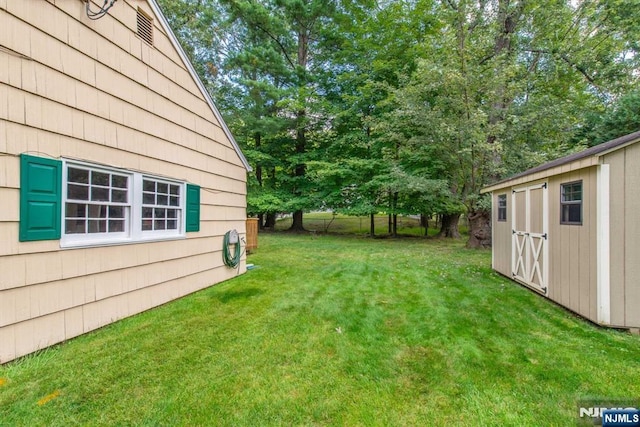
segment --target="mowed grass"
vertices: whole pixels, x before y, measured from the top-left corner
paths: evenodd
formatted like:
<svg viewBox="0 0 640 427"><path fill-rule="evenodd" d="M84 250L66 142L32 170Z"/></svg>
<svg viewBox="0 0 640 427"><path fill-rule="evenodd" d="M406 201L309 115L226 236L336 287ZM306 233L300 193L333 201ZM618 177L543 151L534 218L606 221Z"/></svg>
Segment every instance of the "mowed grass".
<svg viewBox="0 0 640 427"><path fill-rule="evenodd" d="M368 235L370 232L370 216L352 216L340 214L335 215L330 212L312 212L304 214L303 219L304 228L314 233L321 233L355 235ZM420 224L420 219L416 216L406 216L398 215L397 220L397 231L400 236L424 236L425 232L424 228ZM379 214L374 216L375 232L376 237L382 237L390 235L388 220L388 215ZM291 215L287 217L281 218L276 222L275 230L284 231L291 227L292 221ZM434 220L432 218L429 222L429 235L433 236L439 232ZM467 228L461 216L460 226L459 227L461 232L466 232Z"/></svg>
<svg viewBox="0 0 640 427"><path fill-rule="evenodd" d="M640 397L640 337L596 327L490 270L490 252L463 249L463 243L420 239L370 239L350 237L270 234L260 235L259 250L248 258L256 267L247 274L0 368L0 425L207 425L250 426L279 425L378 425L382 426L449 425L575 426L578 399Z"/></svg>

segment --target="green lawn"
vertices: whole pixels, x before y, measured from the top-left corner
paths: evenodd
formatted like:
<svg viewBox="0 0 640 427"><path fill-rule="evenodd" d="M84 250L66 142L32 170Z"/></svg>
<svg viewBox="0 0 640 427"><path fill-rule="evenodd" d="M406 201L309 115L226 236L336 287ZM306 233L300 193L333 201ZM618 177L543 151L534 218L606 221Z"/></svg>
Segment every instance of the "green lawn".
<svg viewBox="0 0 640 427"><path fill-rule="evenodd" d="M335 215L330 212L313 212L311 213L305 213L303 217L303 224L306 230L316 233L320 233L358 235L367 235L370 231L370 216L352 216L337 214ZM416 217L398 215L397 220L397 230L399 235L406 236L424 236L424 228L420 226L420 220ZM377 214L374 221L376 236L389 236L388 215ZM292 220L291 216L278 219L275 229L279 231L287 230L291 226ZM432 236L440 232L435 226L435 221L431 220L429 223L429 235ZM466 227L461 216L460 227L460 232L466 232Z"/></svg>
<svg viewBox="0 0 640 427"><path fill-rule="evenodd" d="M248 260L258 267L240 277L0 368L0 425L218 425L241 426L284 425L378 425L383 426L452 425L486 426L491 425L576 425L577 399L640 397L640 337L598 328L491 271L489 252L463 249L463 242L443 242L432 239L368 239L355 237L261 234L259 248Z"/></svg>

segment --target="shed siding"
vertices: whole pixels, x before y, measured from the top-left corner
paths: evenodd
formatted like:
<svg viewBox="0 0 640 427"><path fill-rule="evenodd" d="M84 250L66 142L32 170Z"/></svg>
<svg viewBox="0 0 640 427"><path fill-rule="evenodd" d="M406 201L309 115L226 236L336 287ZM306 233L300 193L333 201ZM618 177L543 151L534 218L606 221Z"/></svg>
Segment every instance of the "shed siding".
<svg viewBox="0 0 640 427"><path fill-rule="evenodd" d="M625 198L626 202L625 211L625 230L627 237L625 241L625 324L640 328L640 166L640 145L636 145L626 148L625 171Z"/></svg>
<svg viewBox="0 0 640 427"><path fill-rule="evenodd" d="M549 230L549 257L550 261L549 278L549 298L588 318L595 319L597 306L596 295L597 278L596 273L596 211L597 207L596 190L596 169L592 167L551 177L549 181L549 215L550 219ZM572 182L582 180L583 186L583 220L582 225L560 225L560 204L561 184Z"/></svg>
<svg viewBox="0 0 640 427"><path fill-rule="evenodd" d="M604 156L603 162L610 164L611 178L610 214L611 218L610 234L611 244L610 252L611 256L611 322L613 326L640 327L640 250L640 224L638 220L638 212L640 212L640 194L638 190L640 186L640 144L634 144Z"/></svg>
<svg viewBox="0 0 640 427"><path fill-rule="evenodd" d="M102 326L235 276L239 271L227 269L221 261L222 235L233 227L244 235L246 211L246 171L240 157L171 43L154 18L154 48L135 36L137 6L152 16L152 9L143 1L122 0L116 3L107 16L92 22L84 14L84 3L76 1L39 2L37 8L24 1L0 2L0 45L13 52L0 49L0 100L0 140L0 271L12 273L0 276L0 363ZM197 184L202 187L200 231L177 240L61 250L59 241L18 242L21 152L47 157L65 157L164 176Z"/></svg>
<svg viewBox="0 0 640 427"><path fill-rule="evenodd" d="M625 284L625 248L627 244L627 235L625 231L626 189L625 176L625 166L626 150L624 149L606 155L603 161L610 164L610 181L611 185L610 200L610 232L611 276L610 285L611 319L611 325L623 325L625 320L624 288Z"/></svg>

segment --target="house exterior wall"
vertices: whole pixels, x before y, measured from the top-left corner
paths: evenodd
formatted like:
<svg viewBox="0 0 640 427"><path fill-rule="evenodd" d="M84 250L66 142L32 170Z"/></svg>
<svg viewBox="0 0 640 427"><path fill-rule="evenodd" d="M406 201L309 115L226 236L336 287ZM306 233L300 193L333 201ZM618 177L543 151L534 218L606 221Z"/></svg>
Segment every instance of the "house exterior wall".
<svg viewBox="0 0 640 427"><path fill-rule="evenodd" d="M146 1L121 0L102 18L93 22L86 17L82 1L39 1L37 6L27 1L0 2L0 364L230 278L245 271L244 259L238 270L224 267L221 252L224 233L232 228L245 235L246 201L246 167L158 20L154 19L154 46L148 45L136 35L136 11L139 6L147 15L156 18ZM175 179L200 186L200 230L171 240L115 245L62 248L59 240L19 241L20 203L20 157L23 153L55 159L72 159Z"/></svg>
<svg viewBox="0 0 640 427"><path fill-rule="evenodd" d="M612 326L640 327L640 223L638 216L640 207L640 144L633 144L603 156L602 162L610 165L610 238L611 242L610 251L611 274L610 285L611 311L611 322Z"/></svg>

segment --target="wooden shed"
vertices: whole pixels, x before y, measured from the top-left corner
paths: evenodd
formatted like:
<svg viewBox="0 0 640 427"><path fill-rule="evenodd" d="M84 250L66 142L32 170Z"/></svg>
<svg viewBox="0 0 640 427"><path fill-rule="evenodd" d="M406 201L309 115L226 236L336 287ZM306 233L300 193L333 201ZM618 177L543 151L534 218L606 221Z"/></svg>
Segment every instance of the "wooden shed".
<svg viewBox="0 0 640 427"><path fill-rule="evenodd" d="M245 271L244 258L236 270L224 266L222 256L223 235L233 229L245 234L247 162L154 0L119 0L104 14L93 15L104 2L73 0L0 0L0 364L223 281Z"/></svg>
<svg viewBox="0 0 640 427"><path fill-rule="evenodd" d="M504 275L510 277L599 325L634 329L640 327L640 219L640 132L636 132L539 166L489 186L482 191L492 193L493 268Z"/></svg>

